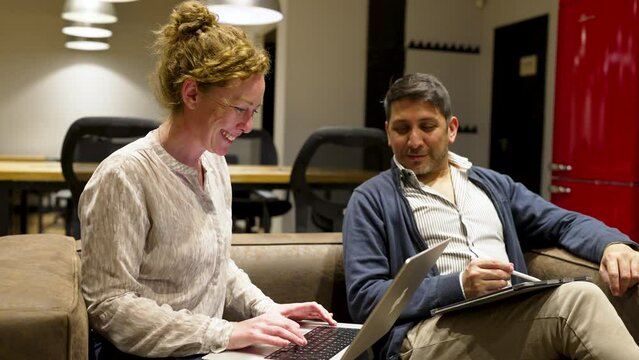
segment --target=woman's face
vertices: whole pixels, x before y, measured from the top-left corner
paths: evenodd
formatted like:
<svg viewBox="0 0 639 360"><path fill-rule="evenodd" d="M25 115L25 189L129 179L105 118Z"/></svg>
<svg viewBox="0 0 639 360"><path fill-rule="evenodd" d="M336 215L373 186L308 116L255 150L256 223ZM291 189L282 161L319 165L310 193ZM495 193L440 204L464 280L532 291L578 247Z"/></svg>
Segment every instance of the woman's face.
<svg viewBox="0 0 639 360"><path fill-rule="evenodd" d="M253 116L261 106L265 89L264 76L259 73L246 79L231 80L225 87L213 87L209 90L201 92L196 102L196 106L194 110L196 127L195 136L199 138L206 150L222 156L226 155L230 146L235 139L243 133L251 132Z"/></svg>

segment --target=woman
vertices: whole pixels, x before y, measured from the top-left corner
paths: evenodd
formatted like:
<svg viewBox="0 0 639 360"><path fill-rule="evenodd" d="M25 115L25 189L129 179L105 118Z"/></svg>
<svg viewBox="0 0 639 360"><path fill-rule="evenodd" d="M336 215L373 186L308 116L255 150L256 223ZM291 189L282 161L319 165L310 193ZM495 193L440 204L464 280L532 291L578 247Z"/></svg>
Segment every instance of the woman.
<svg viewBox="0 0 639 360"><path fill-rule="evenodd" d="M156 71L158 98L169 110L168 119L155 131L116 152L102 162L86 186L79 203L83 245L82 291L88 307L90 325L103 339L102 359L109 352L121 352L150 357L185 356L239 348L258 343L284 346L290 342L303 345L305 341L295 320L319 319L335 325L331 315L318 303L277 304L262 293L230 259L231 217L231 193L230 180L224 156L235 138L251 130L253 114L260 108L264 91L264 74L269 70L269 58L263 50L255 48L240 29L218 23L216 17L197 1L186 1L173 10L170 22L157 32L156 47L159 59ZM249 320L229 322L221 318L225 310L235 311Z"/></svg>

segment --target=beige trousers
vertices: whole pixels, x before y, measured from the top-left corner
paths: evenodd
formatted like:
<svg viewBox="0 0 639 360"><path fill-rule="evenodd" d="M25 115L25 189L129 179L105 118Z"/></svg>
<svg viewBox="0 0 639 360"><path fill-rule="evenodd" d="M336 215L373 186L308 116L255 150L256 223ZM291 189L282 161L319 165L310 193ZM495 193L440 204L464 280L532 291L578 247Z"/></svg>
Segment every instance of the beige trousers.
<svg viewBox="0 0 639 360"><path fill-rule="evenodd" d="M589 282L572 282L555 289L511 299L462 311L440 315L421 321L408 332L400 352L402 359L549 359L568 358L572 359L639 360L639 349L615 310L599 287Z"/></svg>

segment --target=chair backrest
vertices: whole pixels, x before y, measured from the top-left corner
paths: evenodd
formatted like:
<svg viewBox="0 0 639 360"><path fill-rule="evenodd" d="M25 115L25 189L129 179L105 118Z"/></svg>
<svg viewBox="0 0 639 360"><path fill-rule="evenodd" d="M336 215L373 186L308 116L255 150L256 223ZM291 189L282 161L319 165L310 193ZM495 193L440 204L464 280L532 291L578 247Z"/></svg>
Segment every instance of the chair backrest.
<svg viewBox="0 0 639 360"><path fill-rule="evenodd" d="M158 127L159 123L152 120L126 117L85 117L77 120L71 124L64 138L60 158L63 175L66 183L72 194L72 204L71 219L67 219L67 234L79 238L80 234L77 217L77 206L80 195L84 188L86 181L78 177L73 166L74 162L100 162L116 150L133 141L145 136L150 131Z"/></svg>
<svg viewBox="0 0 639 360"><path fill-rule="evenodd" d="M278 160L276 148L270 133L262 129L253 129L251 132L243 134L235 140L230 149L229 153L225 156L229 164L248 164L277 165Z"/></svg>
<svg viewBox="0 0 639 360"><path fill-rule="evenodd" d="M297 155L292 169L290 185L295 201L296 232L318 231L311 227L311 223L321 230L326 231L341 231L342 222L345 209L353 189L362 182L357 182L334 184L313 184L306 179L309 169L317 173L323 171L333 172L346 171L365 171L376 173L388 168L390 164L390 153L385 132L376 128L332 127L325 127L317 130L310 135Z"/></svg>

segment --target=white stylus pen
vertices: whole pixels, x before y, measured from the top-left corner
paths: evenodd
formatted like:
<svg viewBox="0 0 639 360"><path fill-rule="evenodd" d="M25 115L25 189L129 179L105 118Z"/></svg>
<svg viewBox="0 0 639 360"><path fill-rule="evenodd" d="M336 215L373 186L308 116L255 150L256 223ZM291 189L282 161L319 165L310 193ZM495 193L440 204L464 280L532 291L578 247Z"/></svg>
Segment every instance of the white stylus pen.
<svg viewBox="0 0 639 360"><path fill-rule="evenodd" d="M516 276L525 280L530 281L541 281L541 280L532 276L516 271L513 270L512 274L511 272L511 275Z"/></svg>

